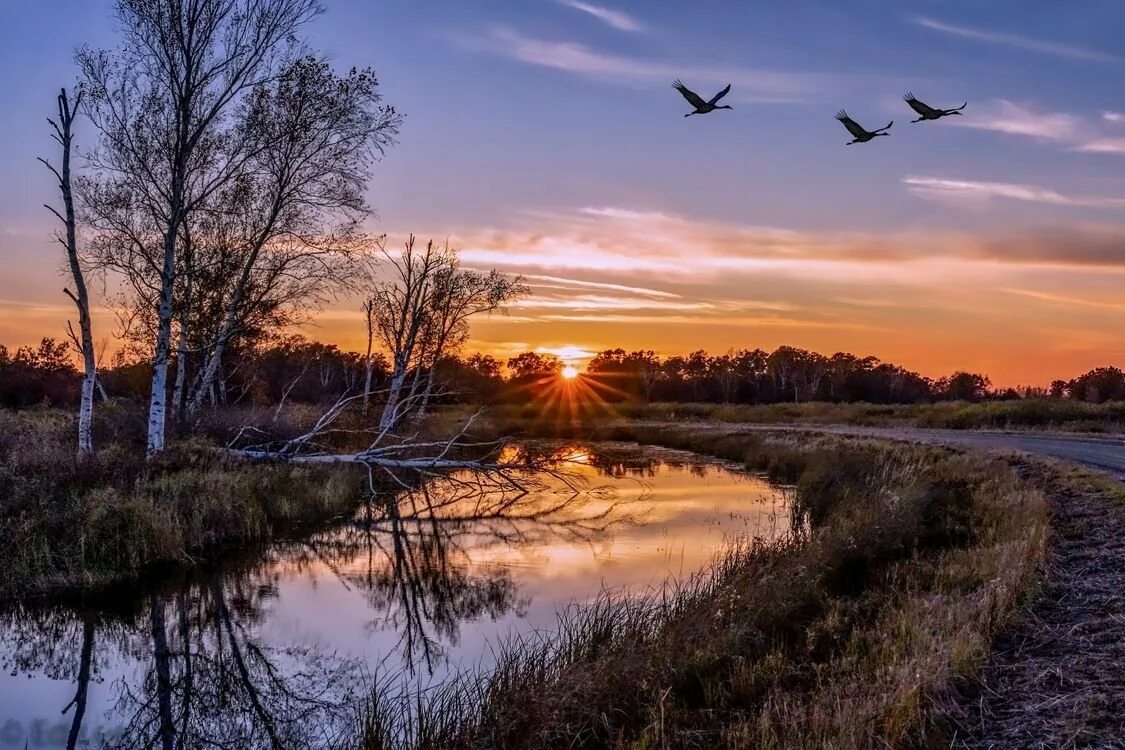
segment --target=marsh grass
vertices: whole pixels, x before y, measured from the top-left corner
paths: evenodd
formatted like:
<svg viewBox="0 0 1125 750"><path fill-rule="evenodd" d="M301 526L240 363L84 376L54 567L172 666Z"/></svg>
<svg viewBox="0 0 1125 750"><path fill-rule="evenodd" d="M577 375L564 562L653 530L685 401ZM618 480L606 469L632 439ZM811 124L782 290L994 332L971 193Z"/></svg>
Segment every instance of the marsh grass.
<svg viewBox="0 0 1125 750"><path fill-rule="evenodd" d="M1081 432L1125 432L1125 402L1089 403L1070 399L1029 398L974 403L958 401L917 404L887 404L814 402L755 405L702 403L628 403L614 404L599 412L589 421L603 424L614 419L674 422L709 420L730 423L782 424L790 423L841 424L860 426L908 426L951 429L1050 429ZM540 409L532 404L523 407L503 406L494 409L494 418L530 429L545 421Z"/></svg>
<svg viewBox="0 0 1125 750"><path fill-rule="evenodd" d="M249 464L223 460L210 443L186 441L175 444L159 464L145 465L137 446L128 442L103 444L93 461L79 461L73 449L73 418L57 411L0 412L0 537L7 541L0 547L0 598L21 597L128 581L156 564L195 565L227 547L265 542L281 534L292 533L351 513L361 498L361 476L342 467L307 467Z"/></svg>
<svg viewBox="0 0 1125 750"><path fill-rule="evenodd" d="M939 449L825 437L724 434L640 427L631 436L637 440L731 459L797 487L793 532L777 541L749 540L736 543L707 570L656 595L604 596L563 613L554 632L511 642L500 648L494 670L462 676L420 695L386 680L375 687L363 729L363 748L673 748L684 747L849 748L941 744L947 729L942 718L960 681L971 677L987 655L993 635L1033 584L1044 555L1047 518L1043 496L1021 483L1007 463Z"/></svg>

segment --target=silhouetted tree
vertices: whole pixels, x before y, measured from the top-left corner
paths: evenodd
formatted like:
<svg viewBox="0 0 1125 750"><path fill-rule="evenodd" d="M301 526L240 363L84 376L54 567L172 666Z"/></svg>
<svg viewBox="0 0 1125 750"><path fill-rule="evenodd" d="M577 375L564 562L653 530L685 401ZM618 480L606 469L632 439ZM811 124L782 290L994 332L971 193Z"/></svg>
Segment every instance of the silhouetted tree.
<svg viewBox="0 0 1125 750"><path fill-rule="evenodd" d="M93 454L92 424L95 386L97 376L89 299L84 271L80 259L77 240L77 224L71 166L74 134L73 127L84 95L80 88L72 103L64 87L57 98L57 120L48 119L53 131L52 137L61 147L61 164L57 170L47 159L39 159L56 176L63 204L63 213L47 206L63 224L63 230L58 239L65 249L68 269L76 291L64 290L76 306L79 319L79 334L68 325L72 341L83 361L84 373L80 394L77 441L79 454L86 458Z"/></svg>
<svg viewBox="0 0 1125 750"><path fill-rule="evenodd" d="M153 374L148 415L147 455L151 458L164 451L167 389L177 276L182 269L183 231L192 213L233 182L263 144L232 115L251 104L250 94L276 78L302 46L296 32L322 9L316 0L180 0L174 1L118 0L116 4L122 43L116 51L81 50L78 57L88 95L87 112L101 135L101 143L89 160L98 177L89 184L87 208L99 227L118 236L117 248L123 252L135 286L154 300Z"/></svg>
<svg viewBox="0 0 1125 750"><path fill-rule="evenodd" d="M941 397L950 400L961 400L973 402L978 401L986 397L991 383L990 379L983 374L960 371L938 381L936 389Z"/></svg>

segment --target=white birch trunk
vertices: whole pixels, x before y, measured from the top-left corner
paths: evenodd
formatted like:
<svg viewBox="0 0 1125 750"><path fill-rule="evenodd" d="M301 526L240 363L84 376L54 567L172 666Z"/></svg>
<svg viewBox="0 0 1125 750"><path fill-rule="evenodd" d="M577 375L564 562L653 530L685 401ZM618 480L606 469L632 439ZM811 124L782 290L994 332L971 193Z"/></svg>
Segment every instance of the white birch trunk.
<svg viewBox="0 0 1125 750"><path fill-rule="evenodd" d="M148 412L148 432L146 450L146 458L153 459L165 450L167 381L170 347L172 316L172 296L174 281L174 270L175 248L177 227L170 227L165 239L162 285L158 308L158 326L153 359L153 371L150 400Z"/></svg>

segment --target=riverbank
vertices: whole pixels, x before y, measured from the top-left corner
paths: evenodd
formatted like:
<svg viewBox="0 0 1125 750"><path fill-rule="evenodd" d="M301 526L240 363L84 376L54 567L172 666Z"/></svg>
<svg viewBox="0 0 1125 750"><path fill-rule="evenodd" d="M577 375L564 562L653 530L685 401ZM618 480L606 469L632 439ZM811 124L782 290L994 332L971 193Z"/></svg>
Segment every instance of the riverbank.
<svg viewBox="0 0 1125 750"><path fill-rule="evenodd" d="M975 679L999 630L1010 623L1020 601L1035 588L1047 551L1047 510L1043 494L1021 480L1008 462L935 448L824 436L724 432L617 425L612 437L692 451L734 461L796 487L796 524L790 537L775 543L751 541L736 545L705 574L662 594L632 598L603 598L564 617L557 634L503 649L494 673L461 679L421 698L375 691L365 727L364 748L433 747L856 747L919 745L954 736L959 690Z"/></svg>
<svg viewBox="0 0 1125 750"><path fill-rule="evenodd" d="M350 514L364 497L360 473L341 467L301 467L278 464L265 465L225 460L208 441L187 441L174 444L158 465L144 465L141 451L125 439L103 445L91 461L78 461L73 448L73 416L61 412L41 410L25 412L0 412L0 537L12 542L0 545L0 598L19 598L80 589L86 590L126 582L155 565L192 566L229 548L261 544L284 534L295 534Z"/></svg>

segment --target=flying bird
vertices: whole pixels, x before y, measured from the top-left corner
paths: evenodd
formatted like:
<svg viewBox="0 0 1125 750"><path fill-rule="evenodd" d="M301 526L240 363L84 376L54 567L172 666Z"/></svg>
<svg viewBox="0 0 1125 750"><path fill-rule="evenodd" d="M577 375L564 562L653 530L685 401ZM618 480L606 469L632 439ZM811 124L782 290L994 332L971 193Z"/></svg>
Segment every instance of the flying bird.
<svg viewBox="0 0 1125 750"><path fill-rule="evenodd" d="M872 131L867 131L861 126L847 115L845 111L841 110L835 116L854 137L854 139L845 145L867 142L878 136L884 136L889 135L886 131L893 125L893 120L882 128Z"/></svg>
<svg viewBox="0 0 1125 750"><path fill-rule="evenodd" d="M913 110L921 116L919 118L911 121L915 123L926 120L936 120L944 116L951 115L962 115L961 111L967 106L967 102L957 108L944 110L932 108L919 100L909 91L903 98Z"/></svg>
<svg viewBox="0 0 1125 750"><path fill-rule="evenodd" d="M675 80L673 85L694 108L694 111L683 115L686 117L695 114L705 114L713 111L717 109L734 109L728 105L718 105L717 102L723 98L731 90L731 85L729 84L709 101L705 101L698 95L686 87L680 80Z"/></svg>

